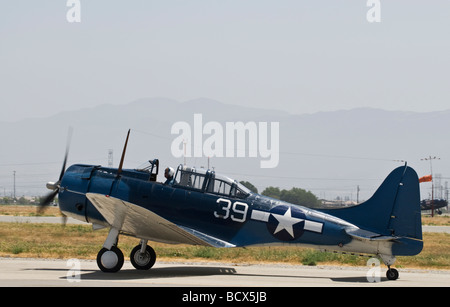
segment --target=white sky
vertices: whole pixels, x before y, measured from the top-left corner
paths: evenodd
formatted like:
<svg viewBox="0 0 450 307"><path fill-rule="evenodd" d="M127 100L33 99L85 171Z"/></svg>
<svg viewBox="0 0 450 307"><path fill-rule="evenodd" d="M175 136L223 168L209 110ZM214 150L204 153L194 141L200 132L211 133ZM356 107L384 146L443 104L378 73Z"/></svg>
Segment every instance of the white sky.
<svg viewBox="0 0 450 307"><path fill-rule="evenodd" d="M203 97L215 99L226 103L286 110L292 113L302 113L364 107L425 112L450 109L450 1L381 0L381 23L368 23L366 1L302 0L182 0L81 1L81 23L68 23L66 19L67 8L65 0L15 0L0 2L0 121L12 121L28 117L52 115L59 112L106 103L124 104L143 97L166 97L183 101Z"/></svg>

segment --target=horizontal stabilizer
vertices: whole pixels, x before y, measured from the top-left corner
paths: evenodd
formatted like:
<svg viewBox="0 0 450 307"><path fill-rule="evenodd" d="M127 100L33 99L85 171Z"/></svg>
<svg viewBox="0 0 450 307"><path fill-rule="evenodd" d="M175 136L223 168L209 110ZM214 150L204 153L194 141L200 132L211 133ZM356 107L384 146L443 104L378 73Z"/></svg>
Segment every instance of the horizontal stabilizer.
<svg viewBox="0 0 450 307"><path fill-rule="evenodd" d="M379 241L391 241L399 239L399 237L391 236L387 236L376 233L369 231L357 228L349 228L345 230L347 234L351 236L353 238L358 240Z"/></svg>

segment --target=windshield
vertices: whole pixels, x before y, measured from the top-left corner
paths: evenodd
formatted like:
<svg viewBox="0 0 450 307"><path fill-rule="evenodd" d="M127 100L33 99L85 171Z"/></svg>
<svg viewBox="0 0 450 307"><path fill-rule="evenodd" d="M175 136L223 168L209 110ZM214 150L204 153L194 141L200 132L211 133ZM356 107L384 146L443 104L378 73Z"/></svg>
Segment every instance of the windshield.
<svg viewBox="0 0 450 307"><path fill-rule="evenodd" d="M244 193L249 194L252 192L246 187L240 183L238 182L236 182L239 189L241 189Z"/></svg>
<svg viewBox="0 0 450 307"><path fill-rule="evenodd" d="M240 183L228 177L209 170L192 168L180 165L177 170L175 177L178 186L181 186L206 192L216 194L241 198L245 198L252 192Z"/></svg>
<svg viewBox="0 0 450 307"><path fill-rule="evenodd" d="M226 182L232 185L233 183L237 185L237 187L243 191L243 192L247 194L251 193L251 191L246 187L239 182L224 175L220 174L216 174L215 177L215 179L218 179Z"/></svg>
<svg viewBox="0 0 450 307"><path fill-rule="evenodd" d="M250 194L250 190L248 189L240 183L226 176L220 174L216 174L214 179L209 183L208 190L213 193L230 196L241 198L245 198Z"/></svg>

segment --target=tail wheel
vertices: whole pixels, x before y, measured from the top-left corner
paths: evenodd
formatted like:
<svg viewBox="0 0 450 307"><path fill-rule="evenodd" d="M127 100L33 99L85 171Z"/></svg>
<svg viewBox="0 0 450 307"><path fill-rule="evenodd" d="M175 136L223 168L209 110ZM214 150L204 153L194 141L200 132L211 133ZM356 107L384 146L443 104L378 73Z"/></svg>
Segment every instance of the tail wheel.
<svg viewBox="0 0 450 307"><path fill-rule="evenodd" d="M103 248L100 250L97 256L97 262L98 266L103 272L107 272L111 273L118 272L122 267L124 263L124 256L121 250L115 246L112 246L110 250Z"/></svg>
<svg viewBox="0 0 450 307"><path fill-rule="evenodd" d="M132 264L136 269L141 270L147 270L151 268L155 263L156 259L156 254L153 248L147 245L144 253L141 252L141 245L136 245L138 246L134 247L130 255L130 260Z"/></svg>
<svg viewBox="0 0 450 307"><path fill-rule="evenodd" d="M398 271L396 269L392 269L390 267L386 273L386 278L387 276L388 280L394 280L398 279L399 275Z"/></svg>

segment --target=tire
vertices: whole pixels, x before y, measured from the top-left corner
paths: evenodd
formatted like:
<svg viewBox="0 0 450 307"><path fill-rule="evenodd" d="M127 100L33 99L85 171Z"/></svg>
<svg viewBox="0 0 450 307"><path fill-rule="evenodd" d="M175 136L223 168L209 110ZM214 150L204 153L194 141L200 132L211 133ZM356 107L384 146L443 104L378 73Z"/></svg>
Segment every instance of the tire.
<svg viewBox="0 0 450 307"><path fill-rule="evenodd" d="M146 251L143 253L139 252L141 251L141 245L137 245L137 246L133 248L132 252L130 254L130 260L132 264L136 269L141 270L149 270L155 264L156 258L156 254L154 250L151 246L146 245Z"/></svg>
<svg viewBox="0 0 450 307"><path fill-rule="evenodd" d="M386 272L386 276L388 280L394 280L398 279L399 275L398 271L395 269L390 269Z"/></svg>
<svg viewBox="0 0 450 307"><path fill-rule="evenodd" d="M97 264L101 271L109 273L114 273L119 271L122 267L124 263L124 256L121 250L114 245L110 250L103 248L100 250L97 256Z"/></svg>

